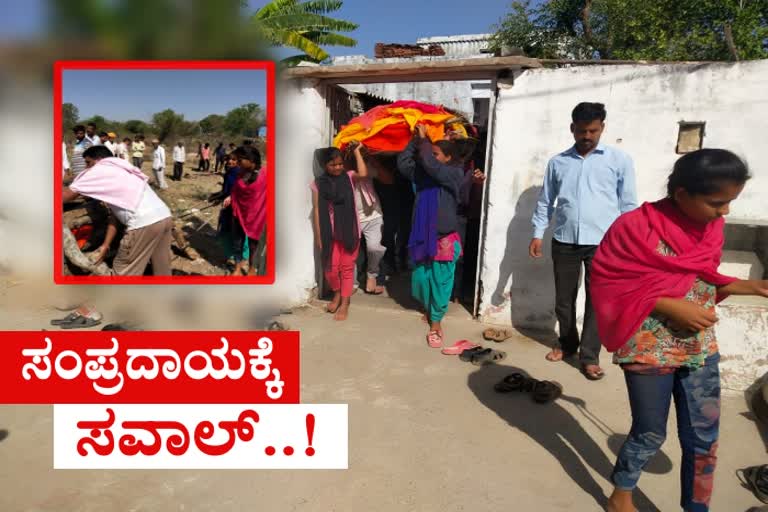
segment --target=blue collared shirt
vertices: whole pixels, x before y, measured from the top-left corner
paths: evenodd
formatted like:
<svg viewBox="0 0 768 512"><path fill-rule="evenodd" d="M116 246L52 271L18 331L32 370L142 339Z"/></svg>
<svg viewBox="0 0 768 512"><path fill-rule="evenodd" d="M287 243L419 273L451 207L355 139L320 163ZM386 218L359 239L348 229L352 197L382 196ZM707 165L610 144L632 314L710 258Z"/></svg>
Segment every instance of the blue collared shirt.
<svg viewBox="0 0 768 512"><path fill-rule="evenodd" d="M534 238L542 238L551 221L554 212L555 217L554 238L563 243L585 245L598 245L609 227L621 214L633 210L638 206L633 162L629 156L621 150L598 143L597 148L583 158L574 146L552 158L548 164L543 185L533 217Z"/></svg>

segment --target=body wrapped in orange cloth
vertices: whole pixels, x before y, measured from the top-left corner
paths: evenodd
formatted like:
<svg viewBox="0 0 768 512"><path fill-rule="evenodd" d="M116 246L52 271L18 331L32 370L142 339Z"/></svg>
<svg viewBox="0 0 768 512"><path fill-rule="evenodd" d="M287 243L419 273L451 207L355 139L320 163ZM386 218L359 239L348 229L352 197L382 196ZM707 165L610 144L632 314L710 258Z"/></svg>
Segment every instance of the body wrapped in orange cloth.
<svg viewBox="0 0 768 512"><path fill-rule="evenodd" d="M349 143L355 141L363 143L370 151L379 152L399 152L403 150L411 139L416 124L426 124L428 137L434 142L445 138L445 124L457 117L442 107L413 101L399 101L388 105L378 106L353 119L338 132L333 144L343 150ZM457 124L455 129L463 130L462 124Z"/></svg>

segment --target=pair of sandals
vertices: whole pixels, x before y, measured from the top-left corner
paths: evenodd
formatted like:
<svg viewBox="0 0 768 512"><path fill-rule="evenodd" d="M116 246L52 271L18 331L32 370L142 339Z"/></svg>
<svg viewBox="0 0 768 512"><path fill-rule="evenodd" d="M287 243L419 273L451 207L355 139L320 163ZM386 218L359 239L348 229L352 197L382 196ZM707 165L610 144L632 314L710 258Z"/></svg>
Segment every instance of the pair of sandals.
<svg viewBox="0 0 768 512"><path fill-rule="evenodd" d="M497 343L505 341L513 335L511 331L507 329L500 329L490 328L483 331L482 335L485 340L497 342Z"/></svg>
<svg viewBox="0 0 768 512"><path fill-rule="evenodd" d="M459 358L463 361L472 363L473 365L480 366L497 363L505 359L506 357L506 353L502 351L498 351L490 348L485 348L481 346L476 346L471 348L466 349L459 354Z"/></svg>
<svg viewBox="0 0 768 512"><path fill-rule="evenodd" d="M753 466L736 472L737 476L745 487L749 488L758 499L762 502L768 505L768 465L762 465L758 466Z"/></svg>
<svg viewBox="0 0 768 512"><path fill-rule="evenodd" d="M78 329L89 328L100 324L102 320L89 317L76 312L73 312L63 318L50 320L51 326L56 326L62 329Z"/></svg>
<svg viewBox="0 0 768 512"><path fill-rule="evenodd" d="M495 391L502 393L508 393L517 391L531 393L532 398L536 403L543 404L554 401L562 395L562 387L557 383L545 380L541 381L527 376L519 372L515 372L505 377L494 386Z"/></svg>

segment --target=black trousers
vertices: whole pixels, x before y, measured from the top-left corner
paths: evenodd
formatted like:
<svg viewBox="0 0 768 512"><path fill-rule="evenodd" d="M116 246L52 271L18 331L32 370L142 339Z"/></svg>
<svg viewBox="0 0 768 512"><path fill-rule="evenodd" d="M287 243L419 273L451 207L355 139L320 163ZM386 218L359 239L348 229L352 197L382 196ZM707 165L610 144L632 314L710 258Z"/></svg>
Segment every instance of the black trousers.
<svg viewBox="0 0 768 512"><path fill-rule="evenodd" d="M386 281L386 277L394 274L396 267L396 255L397 249L396 242L397 232L399 228L400 207L397 188L394 184L383 184L374 180L374 186L382 208L383 218L382 238L381 242L386 250L385 254L381 261L379 275L377 279L377 285L384 285Z"/></svg>
<svg viewBox="0 0 768 512"><path fill-rule="evenodd" d="M590 273L592 260L597 249L595 245L564 244L553 239L552 244L552 257L554 264L554 270L556 293L556 305L555 310L560 329L560 335L559 340L562 350L567 354L579 352L579 358L582 365L593 364L598 364L601 345L598 335L596 319L592 308L590 296ZM576 303L582 266L585 270L586 303L583 330L580 338L576 323Z"/></svg>
<svg viewBox="0 0 768 512"><path fill-rule="evenodd" d="M177 181L181 181L183 172L183 163L181 162L174 162L173 173L173 179Z"/></svg>

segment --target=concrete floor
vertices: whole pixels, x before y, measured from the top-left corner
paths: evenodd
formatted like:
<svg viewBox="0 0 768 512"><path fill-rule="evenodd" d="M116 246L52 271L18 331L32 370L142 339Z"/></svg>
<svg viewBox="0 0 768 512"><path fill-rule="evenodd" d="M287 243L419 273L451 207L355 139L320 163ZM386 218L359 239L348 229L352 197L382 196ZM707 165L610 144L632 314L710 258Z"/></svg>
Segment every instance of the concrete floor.
<svg viewBox="0 0 768 512"><path fill-rule="evenodd" d="M415 311L407 311L390 299L356 295L350 319L340 326L317 306L302 309L280 319L302 333L302 403L349 403L349 469L344 471L136 471L52 471L52 408L48 406L0 406L0 427L7 434L0 442L0 512L33 511L59 512L148 511L417 511L422 512L523 510L527 511L600 510L611 487L607 479L630 418L621 372L602 356L608 375L602 382L589 382L569 364L545 362L545 344L520 336L494 346L509 354L504 363L480 368L428 348L423 340L426 329ZM767 462L765 446L741 396L724 397L719 462L712 511L744 511L760 503L740 485L734 474L735 469ZM678 448L673 417L669 419L669 440L642 479L636 502L641 510L678 511ZM494 382L517 368L537 378L556 380L564 386L565 394L558 402L541 407L522 394L500 395L492 390ZM464 338L479 341L482 326L472 321L466 312L453 306L445 325L449 343ZM49 309L0 315L2 328L38 330L59 313Z"/></svg>

